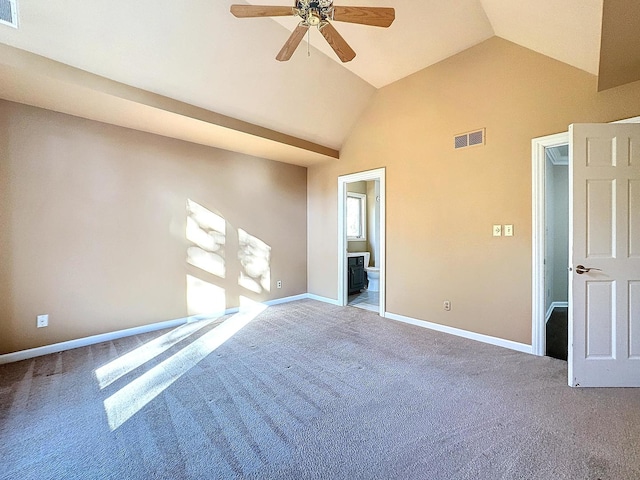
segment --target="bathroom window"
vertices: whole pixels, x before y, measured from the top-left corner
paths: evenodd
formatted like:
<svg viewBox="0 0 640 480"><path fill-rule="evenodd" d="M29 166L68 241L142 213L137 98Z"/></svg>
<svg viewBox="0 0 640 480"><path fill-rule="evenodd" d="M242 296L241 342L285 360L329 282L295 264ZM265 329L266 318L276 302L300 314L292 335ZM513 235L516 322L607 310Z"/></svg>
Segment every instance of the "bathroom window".
<svg viewBox="0 0 640 480"><path fill-rule="evenodd" d="M366 240L366 195L352 192L347 192L347 239L350 241L362 241Z"/></svg>

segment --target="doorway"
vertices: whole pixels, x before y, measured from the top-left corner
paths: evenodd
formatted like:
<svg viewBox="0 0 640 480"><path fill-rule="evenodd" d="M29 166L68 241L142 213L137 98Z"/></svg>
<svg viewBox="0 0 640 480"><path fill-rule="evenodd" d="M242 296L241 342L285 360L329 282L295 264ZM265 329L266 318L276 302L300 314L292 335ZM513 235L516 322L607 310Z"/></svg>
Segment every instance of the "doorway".
<svg viewBox="0 0 640 480"><path fill-rule="evenodd" d="M554 242L555 232L547 232L550 226L554 229L556 223L553 218L556 214L559 218L565 214L555 212L551 200L555 195L555 177L553 169L553 159L559 163L569 163L568 145L569 141L568 132L539 138L532 140L532 190L533 194L532 205L533 230L532 303L532 350L535 355L543 356L547 355L547 323L556 308L560 309L565 305L553 303L556 296L554 281L556 277L561 278L560 274L556 272L560 269L563 256L560 247ZM568 239L567 242L567 258L564 268L568 268ZM562 157L566 147L566 160ZM569 223L568 212L565 223ZM568 292L566 305L568 308ZM558 218L558 222L564 219Z"/></svg>
<svg viewBox="0 0 640 480"><path fill-rule="evenodd" d="M372 170L338 177L338 301L341 306L351 305L373 311L384 317L385 309L386 268L385 260L386 218L385 197L386 189L384 168ZM364 276L369 270L368 280L350 287L350 275L359 279L360 275Z"/></svg>
<svg viewBox="0 0 640 480"><path fill-rule="evenodd" d="M545 148L545 243L544 270L545 314L545 355L567 361L568 353L568 336L569 260L569 183L568 179L569 161L568 144Z"/></svg>
<svg viewBox="0 0 640 480"><path fill-rule="evenodd" d="M347 282L348 294L347 305L375 312L379 312L379 271L380 257L379 253L380 223L380 208L379 179L364 181L346 183L347 193L346 209L347 229Z"/></svg>
<svg viewBox="0 0 640 480"><path fill-rule="evenodd" d="M546 332L548 307L547 302L546 267L545 262L547 237L546 233L547 221L546 203L547 163L547 153L555 148L562 148L569 143L569 132L563 132L558 134L532 139L532 278L532 351L534 355L545 356L547 352ZM611 123L640 123L639 116ZM571 311L571 294L568 298L568 310ZM569 260L564 268L569 267Z"/></svg>

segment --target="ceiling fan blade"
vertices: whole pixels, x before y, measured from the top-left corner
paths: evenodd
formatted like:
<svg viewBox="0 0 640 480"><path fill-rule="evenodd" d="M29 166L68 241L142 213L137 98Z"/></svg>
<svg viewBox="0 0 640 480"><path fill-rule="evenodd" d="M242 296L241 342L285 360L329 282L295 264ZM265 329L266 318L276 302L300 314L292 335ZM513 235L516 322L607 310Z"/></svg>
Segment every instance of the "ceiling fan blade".
<svg viewBox="0 0 640 480"><path fill-rule="evenodd" d="M333 6L333 20L337 21L361 24L366 25L382 27L389 27L393 22L395 18L395 11L393 8L381 7L363 7L341 6Z"/></svg>
<svg viewBox="0 0 640 480"><path fill-rule="evenodd" d="M288 61L291 57L294 52L309 29L308 25L299 24L293 32L282 48L278 54L276 58L279 61Z"/></svg>
<svg viewBox="0 0 640 480"><path fill-rule="evenodd" d="M320 28L320 31L329 44L333 49L342 62L349 62L357 55L333 26L331 23L328 22Z"/></svg>
<svg viewBox="0 0 640 480"><path fill-rule="evenodd" d="M253 5L243 5L235 4L230 7L231 13L236 17L240 18L257 17L287 16L294 15L293 8L284 6L275 6Z"/></svg>

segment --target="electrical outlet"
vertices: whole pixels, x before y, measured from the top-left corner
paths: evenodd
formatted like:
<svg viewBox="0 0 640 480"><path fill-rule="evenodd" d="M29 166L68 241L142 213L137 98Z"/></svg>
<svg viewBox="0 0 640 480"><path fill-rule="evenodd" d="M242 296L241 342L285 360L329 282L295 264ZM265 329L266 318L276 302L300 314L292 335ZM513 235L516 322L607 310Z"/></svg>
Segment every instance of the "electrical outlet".
<svg viewBox="0 0 640 480"><path fill-rule="evenodd" d="M493 225L493 236L502 236L502 225Z"/></svg>
<svg viewBox="0 0 640 480"><path fill-rule="evenodd" d="M448 301L444 301L443 306L445 311L450 311L451 309L451 302L447 300Z"/></svg>
<svg viewBox="0 0 640 480"><path fill-rule="evenodd" d="M48 325L48 314L43 314L45 315L38 315L37 318L37 328L41 328L49 326Z"/></svg>
<svg viewBox="0 0 640 480"><path fill-rule="evenodd" d="M282 282L283 281L279 280L277 282L277 287L278 289L282 288Z"/></svg>

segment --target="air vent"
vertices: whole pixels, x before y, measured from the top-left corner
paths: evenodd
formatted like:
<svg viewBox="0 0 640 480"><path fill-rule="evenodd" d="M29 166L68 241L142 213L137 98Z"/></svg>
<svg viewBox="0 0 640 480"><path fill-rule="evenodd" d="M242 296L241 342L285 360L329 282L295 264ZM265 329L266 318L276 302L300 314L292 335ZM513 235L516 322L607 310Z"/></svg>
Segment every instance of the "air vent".
<svg viewBox="0 0 640 480"><path fill-rule="evenodd" d="M463 148L468 146L468 136L469 135L465 134L464 135L460 135L455 137L455 147L456 149Z"/></svg>
<svg viewBox="0 0 640 480"><path fill-rule="evenodd" d="M465 148L474 146L485 145L485 128L478 130L457 135L454 138L454 148L457 149Z"/></svg>
<svg viewBox="0 0 640 480"><path fill-rule="evenodd" d="M17 29L18 25L17 4L16 5L17 0L0 0L0 24L5 25L11 26Z"/></svg>

